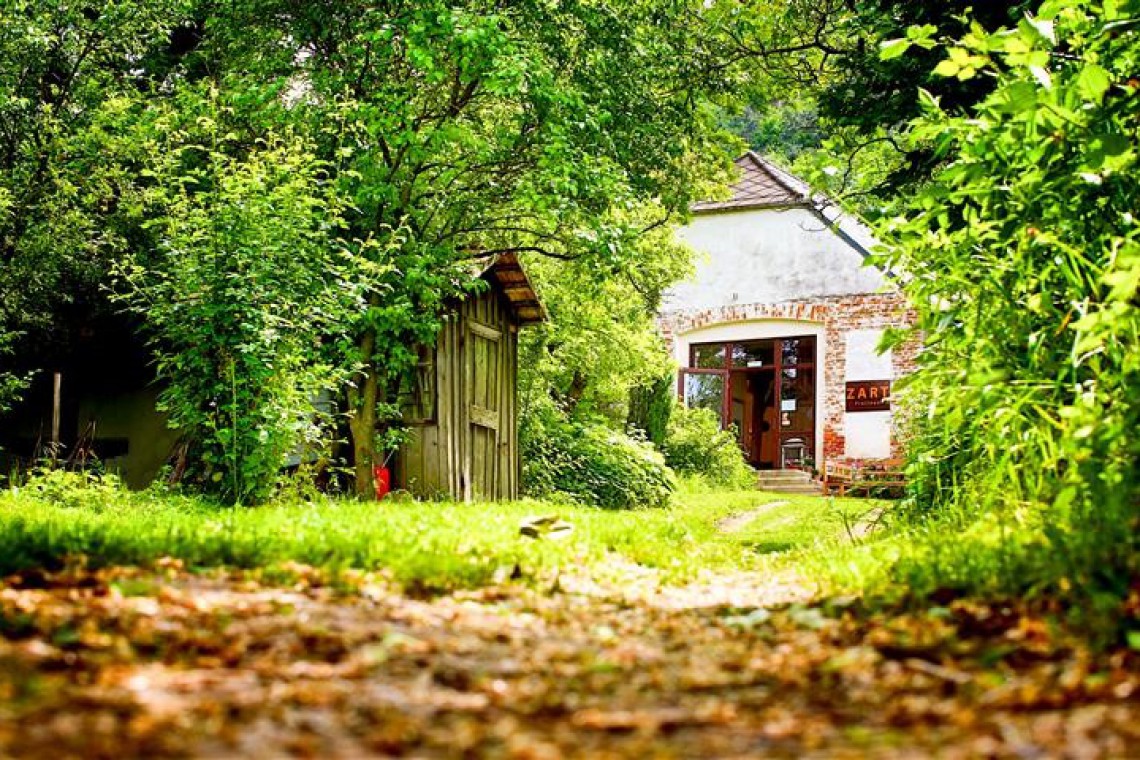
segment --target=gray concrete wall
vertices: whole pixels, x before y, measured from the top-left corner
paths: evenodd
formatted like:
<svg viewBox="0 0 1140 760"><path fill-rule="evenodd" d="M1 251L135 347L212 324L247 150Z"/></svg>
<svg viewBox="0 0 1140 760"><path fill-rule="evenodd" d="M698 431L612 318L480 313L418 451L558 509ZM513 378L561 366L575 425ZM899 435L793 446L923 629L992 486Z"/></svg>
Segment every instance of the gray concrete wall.
<svg viewBox="0 0 1140 760"><path fill-rule="evenodd" d="M94 425L94 439L125 438L129 441L127 455L104 460L108 470L119 474L130 488L143 488L150 484L170 456L180 434L167 426L167 417L155 409L157 391L148 388L114 395L82 398L79 403L79 430L83 431Z"/></svg>

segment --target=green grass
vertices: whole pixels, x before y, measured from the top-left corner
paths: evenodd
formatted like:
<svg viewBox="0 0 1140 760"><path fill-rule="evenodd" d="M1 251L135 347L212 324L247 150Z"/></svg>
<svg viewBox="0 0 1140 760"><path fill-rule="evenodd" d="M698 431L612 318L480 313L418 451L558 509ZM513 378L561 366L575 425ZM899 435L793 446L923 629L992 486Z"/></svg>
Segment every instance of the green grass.
<svg viewBox="0 0 1140 760"><path fill-rule="evenodd" d="M280 502L259 508L220 508L185 497L144 493L130 494L105 487L38 493L31 489L0 494L0 575L28 567L59 565L66 557L82 555L93 565L145 565L163 557L175 557L192 567L260 568L296 562L334 570L346 568L384 571L401 584L430 590L483 585L518 567L526 576L537 577L555 569L592 568L614 554L659 572L664 580L683 583L705 570L739 570L771 566L773 553L834 547L844 542L842 513L861 514L869 508L865 500L781 496L753 491L716 492L689 484L669 509L615 511L540 502L473 504L390 501L374 503L334 500ZM529 539L518 534L519 522L529 515L557 514L575 526L570 538L560 541ZM731 534L720 530L717 524L729 516L767 508L760 517ZM783 506L765 508L774 501L787 501Z"/></svg>
<svg viewBox="0 0 1140 760"><path fill-rule="evenodd" d="M801 573L833 592L864 594L890 603L958 595L982 598L1037 597L1056 599L1071 596L1080 582L1065 576L1061 553L1032 511L1021 514L986 514L960 518L945 517L924 522L895 524L863 541L799 547L782 556L783 561L795 564ZM1112 595L1094 602L1115 605Z"/></svg>
<svg viewBox="0 0 1140 760"><path fill-rule="evenodd" d="M477 587L515 576L543 586L560 574L581 574L621 585L642 572L631 573L631 562L666 584L680 584L712 574L757 570L760 578L795 578L829 594L857 594L874 603L927 603L950 594L993 599L1033 596L1046 600L1078 599L1082 624L1111 636L1120 627L1120 600L1125 592L1089 595L1086 590L1106 587L1058 570L1063 559L1034 510L1013 510L1009 514L905 524L888 511L886 526L853 541L847 529L890 502L716 490L686 481L670 508L617 511L535 501L492 504L460 504L387 500L377 504L320 498L314 501L284 500L259 508L224 508L187 497L154 493L129 493L111 483L56 472L19 491L0 491L0 577L28 568L54 568L82 556L90 566L127 565L148 566L165 557L177 558L192 570L219 567L259 569L262 579L292 583L299 575L294 563L317 567L335 581L347 569L380 572L411 592L430 593ZM529 516L555 514L575 527L565 540L535 540L519 535L520 521ZM129 582L118 590L126 596L150 592ZM724 519L752 515L725 530Z"/></svg>

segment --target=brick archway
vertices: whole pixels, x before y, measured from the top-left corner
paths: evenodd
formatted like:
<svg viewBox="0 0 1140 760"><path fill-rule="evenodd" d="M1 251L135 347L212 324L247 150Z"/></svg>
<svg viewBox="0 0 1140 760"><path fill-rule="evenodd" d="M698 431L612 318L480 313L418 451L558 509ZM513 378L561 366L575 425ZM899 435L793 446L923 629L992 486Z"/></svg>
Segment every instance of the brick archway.
<svg viewBox="0 0 1140 760"><path fill-rule="evenodd" d="M821 412L816 423L820 426L823 457L829 461L845 460L846 445L845 432L846 334L853 330L880 329L913 324L914 315L898 291L771 303L737 304L717 307L666 312L658 317L658 326L671 354L679 338L710 327L764 321L812 322L822 327L821 335L827 347L827 359L818 376L824 391ZM891 353L894 377L902 377L913 370L918 345L916 341ZM901 455L899 435L891 435L893 456Z"/></svg>

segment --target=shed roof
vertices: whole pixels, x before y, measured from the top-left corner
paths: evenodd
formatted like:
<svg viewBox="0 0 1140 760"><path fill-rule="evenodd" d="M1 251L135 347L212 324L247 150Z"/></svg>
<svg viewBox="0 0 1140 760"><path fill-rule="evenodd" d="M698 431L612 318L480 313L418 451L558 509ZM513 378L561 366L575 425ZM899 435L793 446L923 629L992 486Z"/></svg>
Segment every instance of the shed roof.
<svg viewBox="0 0 1140 760"><path fill-rule="evenodd" d="M547 320L547 313L536 292L530 279L518 258L514 252L503 252L496 255L485 264L480 276L498 285L507 300L516 319L520 325L534 324Z"/></svg>

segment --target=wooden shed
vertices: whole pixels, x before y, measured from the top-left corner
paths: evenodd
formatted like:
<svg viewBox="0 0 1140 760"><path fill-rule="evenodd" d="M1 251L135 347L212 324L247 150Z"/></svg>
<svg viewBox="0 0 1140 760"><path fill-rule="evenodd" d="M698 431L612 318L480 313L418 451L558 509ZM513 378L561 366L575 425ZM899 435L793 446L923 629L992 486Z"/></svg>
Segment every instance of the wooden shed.
<svg viewBox="0 0 1140 760"><path fill-rule="evenodd" d="M421 352L421 364L411 404L405 404L406 416L412 427L412 437L396 456L393 485L425 498L448 497L464 501L517 499L521 469L518 435L518 330L523 326L542 321L547 317L528 277L514 253L500 254L479 273L488 286L460 303L445 324L435 346Z"/></svg>

